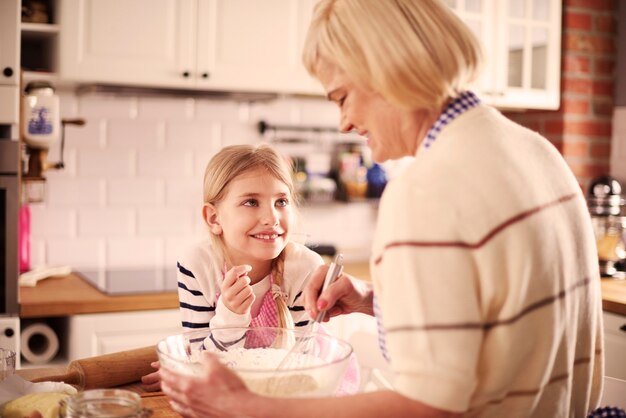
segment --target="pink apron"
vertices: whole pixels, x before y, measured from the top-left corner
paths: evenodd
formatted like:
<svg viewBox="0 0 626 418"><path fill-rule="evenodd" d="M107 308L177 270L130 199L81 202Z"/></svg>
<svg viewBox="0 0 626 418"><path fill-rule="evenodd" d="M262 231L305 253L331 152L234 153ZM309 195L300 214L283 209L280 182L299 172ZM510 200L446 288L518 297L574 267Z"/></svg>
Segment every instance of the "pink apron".
<svg viewBox="0 0 626 418"><path fill-rule="evenodd" d="M264 296L258 313L250 322L249 327L253 328L264 327L278 327L278 313L277 306L274 296L283 297L281 290L273 281L273 275L270 273L270 289ZM343 381L335 394L340 396L353 394L357 392L359 388L360 376L358 363L354 354L352 354L349 361ZM271 332L262 334L258 333L247 336L244 347L248 348L271 347L276 335ZM321 325L318 329L321 334L331 335ZM217 294L215 299L219 298L219 294Z"/></svg>

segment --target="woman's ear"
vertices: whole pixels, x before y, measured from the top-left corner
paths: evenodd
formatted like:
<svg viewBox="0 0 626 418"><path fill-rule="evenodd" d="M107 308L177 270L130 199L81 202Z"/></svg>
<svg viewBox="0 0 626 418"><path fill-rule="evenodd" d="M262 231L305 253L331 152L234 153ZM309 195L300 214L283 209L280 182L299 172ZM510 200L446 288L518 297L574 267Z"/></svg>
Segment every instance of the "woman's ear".
<svg viewBox="0 0 626 418"><path fill-rule="evenodd" d="M219 223L217 209L213 204L209 203L205 203L203 207L203 217L205 221L209 228L210 232L216 235L221 235L223 231L221 226Z"/></svg>

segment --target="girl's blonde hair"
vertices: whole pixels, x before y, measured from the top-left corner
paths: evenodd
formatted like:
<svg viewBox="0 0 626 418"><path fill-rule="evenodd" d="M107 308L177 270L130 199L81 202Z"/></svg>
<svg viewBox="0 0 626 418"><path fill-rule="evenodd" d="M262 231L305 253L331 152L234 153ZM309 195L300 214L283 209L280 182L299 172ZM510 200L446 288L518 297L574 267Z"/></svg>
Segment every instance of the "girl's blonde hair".
<svg viewBox="0 0 626 418"><path fill-rule="evenodd" d="M337 66L357 83L378 92L390 103L409 110L439 108L450 98L455 96L477 78L482 62L482 53L478 41L469 29L448 7L438 0L321 0L316 6L313 18L307 34L303 54L304 64L311 75L317 78L319 61Z"/></svg>
<svg viewBox="0 0 626 418"><path fill-rule="evenodd" d="M225 197L228 186L233 179L242 174L252 170L263 169L269 174L286 185L291 196L291 203L295 212L297 200L292 175L292 168L285 158L272 146L265 144L258 145L236 145L224 147L210 160L205 170L203 186L203 193L204 203L215 205ZM273 296L276 301L278 310L278 323L281 328L294 328L293 320L288 310L285 299L281 294L275 293ZM272 271L274 283L282 289L284 280L284 262L286 248L272 262ZM213 246L221 256L224 263L231 264L222 235L210 234L210 238Z"/></svg>

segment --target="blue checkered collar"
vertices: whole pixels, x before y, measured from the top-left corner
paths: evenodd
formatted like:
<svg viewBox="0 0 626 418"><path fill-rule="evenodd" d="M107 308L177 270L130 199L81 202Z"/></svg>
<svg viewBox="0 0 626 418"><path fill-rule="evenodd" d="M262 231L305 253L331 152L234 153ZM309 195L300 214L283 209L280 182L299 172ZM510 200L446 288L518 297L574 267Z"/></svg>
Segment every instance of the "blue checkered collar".
<svg viewBox="0 0 626 418"><path fill-rule="evenodd" d="M480 103L480 99L471 91L465 91L461 93L447 105L445 109L428 131L422 144L422 148L429 148L436 139L439 134L444 127L452 122L456 118L468 110L474 107Z"/></svg>

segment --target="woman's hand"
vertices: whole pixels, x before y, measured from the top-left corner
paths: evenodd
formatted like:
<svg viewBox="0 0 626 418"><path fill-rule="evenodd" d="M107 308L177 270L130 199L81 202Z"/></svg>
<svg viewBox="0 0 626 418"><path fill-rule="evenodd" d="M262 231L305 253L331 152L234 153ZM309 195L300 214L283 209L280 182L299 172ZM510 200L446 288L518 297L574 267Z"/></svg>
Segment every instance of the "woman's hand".
<svg viewBox="0 0 626 418"><path fill-rule="evenodd" d="M169 397L172 408L184 417L234 417L246 415L241 413L241 409L244 403L255 402L256 395L249 391L241 379L232 371L220 363L218 359L209 353L203 352L200 359L205 373L202 377L180 375L161 367L159 371L162 382L162 390Z"/></svg>
<svg viewBox="0 0 626 418"><path fill-rule="evenodd" d="M240 265L233 267L227 272L221 285L221 297L225 306L232 312L241 315L245 314L251 307L255 299L248 275L252 268L250 265Z"/></svg>
<svg viewBox="0 0 626 418"><path fill-rule="evenodd" d="M151 392L159 391L161 387L161 384L158 369L159 371L160 365L160 361L151 362L151 366L157 370L152 373L142 376L141 380L143 387L146 391Z"/></svg>
<svg viewBox="0 0 626 418"><path fill-rule="evenodd" d="M332 317L343 314L358 312L373 315L373 292L370 285L343 272L320 296L320 291L323 285L324 279L329 267L328 265L322 265L317 268L311 276L304 290L305 309L308 311L311 318L315 318L320 310L326 310L325 322Z"/></svg>

